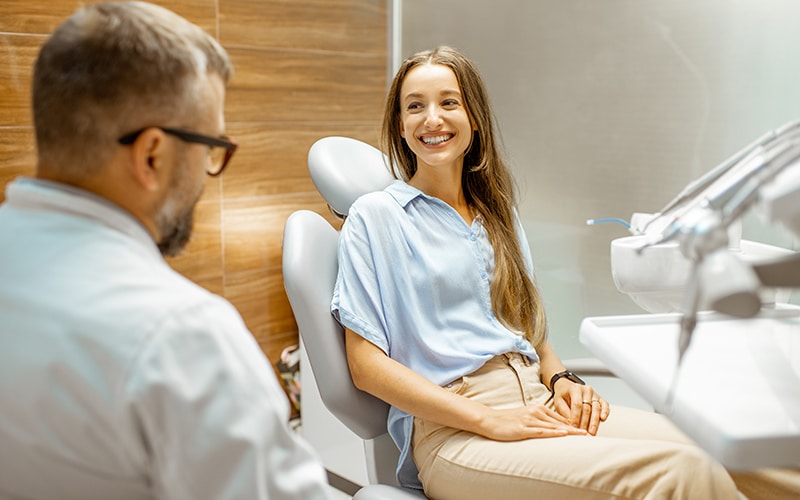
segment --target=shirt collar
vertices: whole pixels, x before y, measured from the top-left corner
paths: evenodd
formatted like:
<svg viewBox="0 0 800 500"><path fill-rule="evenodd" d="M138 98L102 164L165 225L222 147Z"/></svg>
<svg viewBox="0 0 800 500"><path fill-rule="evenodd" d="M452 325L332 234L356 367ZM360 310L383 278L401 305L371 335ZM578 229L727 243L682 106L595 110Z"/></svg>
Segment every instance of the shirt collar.
<svg viewBox="0 0 800 500"><path fill-rule="evenodd" d="M160 256L157 246L144 226L128 212L109 200L79 188L61 183L39 179L20 177L8 185L6 191L6 202L10 207L66 213L91 220L116 230L133 238Z"/></svg>
<svg viewBox="0 0 800 500"><path fill-rule="evenodd" d="M384 190L392 196L401 207L405 208L407 204L417 197L430 198L430 197L418 189L408 184L402 180L395 180L390 184ZM482 224L482 216L478 213L474 220Z"/></svg>
<svg viewBox="0 0 800 500"><path fill-rule="evenodd" d="M417 197L425 195L420 190L408 184L402 180L395 180L385 188L385 191L389 193L396 200L398 204L404 207L412 200Z"/></svg>

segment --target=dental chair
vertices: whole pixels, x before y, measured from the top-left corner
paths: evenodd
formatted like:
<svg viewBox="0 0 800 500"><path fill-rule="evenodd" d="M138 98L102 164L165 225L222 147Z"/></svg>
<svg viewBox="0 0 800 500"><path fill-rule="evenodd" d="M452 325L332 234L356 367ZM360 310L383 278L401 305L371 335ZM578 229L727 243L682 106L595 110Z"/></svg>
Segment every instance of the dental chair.
<svg viewBox="0 0 800 500"><path fill-rule="evenodd" d="M286 222L283 235L282 262L284 284L322 401L328 410L350 430L364 440L369 484L361 488L353 498L364 500L405 500L425 498L419 491L398 487L394 473L400 453L388 434L386 425L389 407L386 403L356 388L352 383L346 359L343 329L330 313L330 305L338 269L337 257L338 231L318 213L307 210L299 210L290 215ZM347 137L325 137L313 144L308 153L308 166L313 183L326 201L332 213L341 218L346 216L352 203L362 194L383 189L393 180L384 154L368 144ZM613 376L606 368L595 359L577 359L564 362L568 369L585 376Z"/></svg>

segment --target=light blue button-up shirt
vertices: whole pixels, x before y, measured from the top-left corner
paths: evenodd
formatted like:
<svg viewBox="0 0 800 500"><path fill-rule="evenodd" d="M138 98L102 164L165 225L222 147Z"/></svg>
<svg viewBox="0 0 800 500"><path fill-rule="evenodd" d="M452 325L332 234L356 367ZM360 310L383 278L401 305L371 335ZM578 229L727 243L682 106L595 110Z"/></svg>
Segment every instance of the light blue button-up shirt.
<svg viewBox="0 0 800 500"><path fill-rule="evenodd" d="M470 225L449 205L401 181L395 181L383 191L366 194L353 204L342 230L339 245L339 272L332 302L332 311L342 324L381 348L387 355L437 384L444 385L476 370L492 357L507 352L519 352L538 362L536 350L523 336L505 327L494 315L489 295L494 266L494 252L479 216ZM388 419L388 431L401 450L398 478L402 486L421 487L410 451L413 417L392 406ZM532 271L530 251L521 225L517 219L516 226L524 256Z"/></svg>

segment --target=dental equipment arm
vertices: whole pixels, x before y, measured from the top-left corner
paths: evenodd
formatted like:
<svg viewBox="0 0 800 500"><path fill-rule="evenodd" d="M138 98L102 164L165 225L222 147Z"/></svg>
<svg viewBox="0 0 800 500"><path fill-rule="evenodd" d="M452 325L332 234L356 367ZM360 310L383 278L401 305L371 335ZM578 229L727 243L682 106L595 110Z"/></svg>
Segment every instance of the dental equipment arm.
<svg viewBox="0 0 800 500"><path fill-rule="evenodd" d="M652 220L668 216L670 222L638 251L646 251L647 247L669 241L678 240L681 251L692 263L693 269L687 289L679 339L679 364L690 343L697 319L697 312L701 296L716 311L742 318L752 317L759 312L761 303L757 292L760 286L800 287L800 257L796 254L770 262L751 266L727 250L727 228L757 203L768 220L785 226L796 236L800 236L800 134L800 122L792 122L782 127L767 133L704 176L690 184Z"/></svg>
<svg viewBox="0 0 800 500"><path fill-rule="evenodd" d="M758 147L767 143L777 135L777 131L769 131L751 143L699 178L690 183L658 213L662 216L667 216L680 207L694 199L704 190L728 172L731 168L735 164ZM645 224L641 231L645 232L651 223L658 218L653 218ZM793 127L800 126L800 122L796 122L790 125Z"/></svg>

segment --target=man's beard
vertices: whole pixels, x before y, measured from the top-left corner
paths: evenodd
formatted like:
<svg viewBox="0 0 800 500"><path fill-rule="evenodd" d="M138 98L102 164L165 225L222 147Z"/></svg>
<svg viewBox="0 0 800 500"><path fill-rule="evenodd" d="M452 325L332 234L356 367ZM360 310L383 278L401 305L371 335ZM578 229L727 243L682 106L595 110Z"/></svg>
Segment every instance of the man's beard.
<svg viewBox="0 0 800 500"><path fill-rule="evenodd" d="M174 217L169 217L162 212L159 217L159 228L162 236L157 245L159 250L164 257L171 257L180 253L188 243L191 237L193 226L193 218L196 201L181 213Z"/></svg>
<svg viewBox="0 0 800 500"><path fill-rule="evenodd" d="M190 240L192 233L195 207L203 191L202 183L196 193L189 194L188 177L188 163L182 163L174 172L170 187L172 192L165 201L156 217L156 222L161 238L157 245L162 255L166 257L171 257L180 253ZM178 209L179 203L192 199L182 208ZM183 178L184 185L180 185Z"/></svg>

